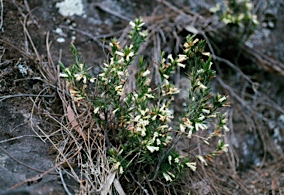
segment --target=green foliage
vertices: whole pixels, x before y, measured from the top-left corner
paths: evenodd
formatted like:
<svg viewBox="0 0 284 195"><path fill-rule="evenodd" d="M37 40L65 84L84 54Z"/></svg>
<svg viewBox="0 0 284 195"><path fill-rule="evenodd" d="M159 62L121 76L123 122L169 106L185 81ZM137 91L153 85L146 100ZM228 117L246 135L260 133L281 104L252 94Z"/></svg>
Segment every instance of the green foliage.
<svg viewBox="0 0 284 195"><path fill-rule="evenodd" d="M247 28L251 31L250 34L255 30L258 24L257 16L253 13L253 3L249 0L225 0L223 4L218 4L214 7L209 10L214 13L219 17L221 21L228 25L236 25L241 33L242 33L249 30L245 28Z"/></svg>
<svg viewBox="0 0 284 195"><path fill-rule="evenodd" d="M140 18L130 23L132 29L129 34L132 44L122 49L116 39L111 40L111 58L104 64L102 73L96 78L90 78L85 65L80 62L76 49L72 46L76 63L67 68L60 64L64 72L60 75L66 78L71 88L70 95L77 102L87 101L93 105L93 118L99 126L105 133L105 138L109 148L108 158L113 171L117 171L120 176L128 177L133 176L141 183L146 178L153 180L173 181L186 169L196 170L196 159L207 164L204 156L192 152L184 156L175 148L177 142L182 138L192 139L196 135L206 144L210 144L211 139L217 136L220 140L217 148L206 155L211 157L227 150L228 145L222 141L222 130L228 130L226 123L226 115L219 112L220 107L228 106L227 98L219 94L213 94L209 85L215 73L211 68L212 63L210 53L203 51L207 43L198 40L195 36L188 36L184 45L184 52L175 58L170 54L166 58L164 52L158 65L162 80L159 86L153 90L150 86L150 70L142 56L136 56L140 46L147 37L147 31L142 31L143 22ZM173 105L176 104L175 97L180 91L169 79L178 66L182 68L186 67L191 70L188 76L190 81L189 96L180 119L174 117ZM138 70L136 74L136 80L137 88L130 92L126 90L129 77L128 68L136 57L139 57ZM92 95L85 92L86 82L94 82L96 92ZM206 137L198 135L199 130L206 132Z"/></svg>

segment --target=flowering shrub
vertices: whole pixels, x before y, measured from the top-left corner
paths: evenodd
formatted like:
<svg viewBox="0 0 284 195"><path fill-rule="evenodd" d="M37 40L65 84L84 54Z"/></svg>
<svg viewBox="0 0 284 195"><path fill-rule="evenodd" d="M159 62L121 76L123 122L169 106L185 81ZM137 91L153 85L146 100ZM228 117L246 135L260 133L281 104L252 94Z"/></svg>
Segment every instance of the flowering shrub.
<svg viewBox="0 0 284 195"><path fill-rule="evenodd" d="M256 15L252 13L253 9L253 3L249 0L227 0L221 5L222 4L217 4L216 6L211 8L210 11L220 17L221 21L222 21L226 24L231 24L236 25L242 28L243 29L247 27L253 28L251 29L254 30L258 24L257 16Z"/></svg>
<svg viewBox="0 0 284 195"><path fill-rule="evenodd" d="M108 159L113 171L117 171L119 177L133 178L140 183L146 182L145 179L151 181L157 180L172 181L178 177L183 169L196 170L196 159L207 165L206 157L212 157L227 150L228 145L222 141L222 130L228 131L226 124L226 114L219 112L219 108L228 106L227 97L219 94L213 94L209 85L215 73L211 68L212 64L210 53L204 51L206 43L192 36L188 36L184 45L184 52L175 57L171 54L165 57L164 52L158 64L161 77L161 82L158 87L154 89L150 87L150 76L151 72L142 56L136 56L140 46L147 37L147 31L142 30L144 22L140 18L130 23L132 29L129 34L132 43L122 49L115 38L110 42L111 52L111 58L103 65L102 72L96 78L92 78L88 72L85 64L81 63L74 45L72 47L75 58L75 64L67 68L61 63L63 71L60 76L66 78L70 87L70 94L74 101L79 104L85 100L93 106L93 119L104 133L104 138L108 148ZM170 82L170 77L178 67L191 69L188 77L190 84L188 99L184 103L181 118L175 118L173 106L176 102L175 97L181 90ZM185 156L176 149L176 145L181 138L191 139L196 136L209 146L211 138L216 137L220 139L216 148L209 153L204 155L191 152ZM128 68L136 57L139 57L138 70L135 77L137 86L135 90L127 92L126 88L129 76ZM93 93L87 93L88 84L94 87ZM206 137L197 135L200 130L206 132Z"/></svg>

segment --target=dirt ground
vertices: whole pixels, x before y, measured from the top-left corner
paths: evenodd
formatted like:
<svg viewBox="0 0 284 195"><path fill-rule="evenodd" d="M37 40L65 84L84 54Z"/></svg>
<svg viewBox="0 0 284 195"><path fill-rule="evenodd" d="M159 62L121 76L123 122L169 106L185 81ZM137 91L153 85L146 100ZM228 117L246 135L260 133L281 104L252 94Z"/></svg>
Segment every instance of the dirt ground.
<svg viewBox="0 0 284 195"><path fill-rule="evenodd" d="M54 124L48 119L43 116L45 112L53 113L54 116L62 114L62 106L55 93L50 88L56 89L57 79L47 68L51 66L56 70L59 60L66 64L72 64L72 54L70 50L70 43L74 43L85 62L91 67L91 72L95 75L100 72L100 66L108 56L107 41L112 37L120 37L124 32L129 21L139 16L146 17L149 22L145 24L151 27L155 24L164 30L165 40L163 47L166 51L176 51L170 47L177 42L168 40L173 27L178 32L176 36L183 40L187 33L183 26L188 26L184 20L185 16L176 15L169 9L175 6L183 11L190 7L192 12L208 15L208 9L215 3L206 1L168 1L170 5L156 1L120 0L95 1L83 0L82 8L77 4L76 14L64 13L59 0L30 0L18 1L14 0L6 1L1 0L0 37L0 194L67 194L66 189L63 184L69 186L70 194L74 194L79 186L63 171L59 174L56 169L50 143L42 131L48 134L56 130ZM280 13L284 11L283 3L271 1L271 5L266 5L268 10L261 18L260 27L247 42L251 47L238 47L237 51L235 45L230 45L230 38L224 42L219 43L219 52L215 53L223 59L216 58L216 67L218 78L214 83L214 87L229 95L232 106L229 110L229 124L231 131L226 137L231 146L229 152L216 160L215 165L207 167L207 174L211 179L194 180L189 187L194 194L284 194L284 90L284 65L284 32L283 18ZM150 20L156 15L162 18L166 14L165 19ZM218 43L212 36L208 35L211 41ZM43 104L38 106L39 98ZM259 3L259 9L264 5ZM237 52L240 57L235 58ZM47 82L47 78L54 78ZM232 64L225 62L229 60Z"/></svg>

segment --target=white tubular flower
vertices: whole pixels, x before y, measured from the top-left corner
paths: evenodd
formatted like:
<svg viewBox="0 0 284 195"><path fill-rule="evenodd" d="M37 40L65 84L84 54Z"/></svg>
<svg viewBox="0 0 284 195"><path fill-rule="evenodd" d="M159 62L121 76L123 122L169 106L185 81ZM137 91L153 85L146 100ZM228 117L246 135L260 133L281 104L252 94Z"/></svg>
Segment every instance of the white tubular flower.
<svg viewBox="0 0 284 195"><path fill-rule="evenodd" d="M184 68L185 68L185 64L179 63L177 63L177 66Z"/></svg>
<svg viewBox="0 0 284 195"><path fill-rule="evenodd" d="M226 96L220 96L220 98L218 100L219 103L221 103L225 101L227 99Z"/></svg>
<svg viewBox="0 0 284 195"><path fill-rule="evenodd" d="M203 52L202 55L210 57L209 56L211 55L210 52Z"/></svg>
<svg viewBox="0 0 284 195"><path fill-rule="evenodd" d="M115 113L120 109L118 108L116 109L112 112L115 116Z"/></svg>
<svg viewBox="0 0 284 195"><path fill-rule="evenodd" d="M156 139L156 144L159 146L161 143L160 139Z"/></svg>
<svg viewBox="0 0 284 195"><path fill-rule="evenodd" d="M181 54L179 54L178 57L177 62L181 63L182 62L183 62L188 59L187 55Z"/></svg>
<svg viewBox="0 0 284 195"><path fill-rule="evenodd" d="M196 123L195 126L196 131L200 130L204 130L208 128L205 124L200 123Z"/></svg>
<svg viewBox="0 0 284 195"><path fill-rule="evenodd" d="M228 150L229 144L223 144L223 141L221 140L218 141L218 146L222 148L220 149L224 152L228 152Z"/></svg>
<svg viewBox="0 0 284 195"><path fill-rule="evenodd" d="M141 32L139 32L139 35L143 37L147 37L148 36L148 32L149 31L145 30Z"/></svg>
<svg viewBox="0 0 284 195"><path fill-rule="evenodd" d="M92 83L95 83L93 82L97 79L95 78L91 78L89 81Z"/></svg>
<svg viewBox="0 0 284 195"><path fill-rule="evenodd" d="M191 171L195 171L196 169L196 162L190 162L186 163L187 166L191 169L193 170Z"/></svg>
<svg viewBox="0 0 284 195"><path fill-rule="evenodd" d="M190 129L187 136L189 139L192 137L192 129Z"/></svg>
<svg viewBox="0 0 284 195"><path fill-rule="evenodd" d="M119 174L123 174L124 172L123 167L121 165L119 168Z"/></svg>
<svg viewBox="0 0 284 195"><path fill-rule="evenodd" d="M121 91L123 87L124 86L120 85L115 87L115 91Z"/></svg>
<svg viewBox="0 0 284 195"><path fill-rule="evenodd" d="M131 27L132 28L136 27L135 26L135 23L132 21L130 21L129 24Z"/></svg>
<svg viewBox="0 0 284 195"><path fill-rule="evenodd" d="M159 147L151 146L146 146L148 150L152 153L155 151L159 151Z"/></svg>
<svg viewBox="0 0 284 195"><path fill-rule="evenodd" d="M195 156L205 165L207 166L208 165L204 158L200 155Z"/></svg>
<svg viewBox="0 0 284 195"><path fill-rule="evenodd" d="M167 136L164 142L164 144L165 146L169 144L171 142L172 138L171 136Z"/></svg>
<svg viewBox="0 0 284 195"><path fill-rule="evenodd" d="M149 75L150 73L151 72L147 69L143 74L142 72L142 77L145 77Z"/></svg>
<svg viewBox="0 0 284 195"><path fill-rule="evenodd" d="M171 183L172 179L171 176L166 173L163 173L163 177L167 180L165 181L170 181Z"/></svg>
<svg viewBox="0 0 284 195"><path fill-rule="evenodd" d="M188 118L184 118L182 119L183 121L185 126L191 130L193 129L192 123Z"/></svg>
<svg viewBox="0 0 284 195"><path fill-rule="evenodd" d="M246 6L248 10L252 10L253 6L252 2L249 2L245 3L245 5Z"/></svg>
<svg viewBox="0 0 284 195"><path fill-rule="evenodd" d="M119 166L120 168L121 163L120 162L116 162L116 163L113 168L114 170L118 170Z"/></svg>
<svg viewBox="0 0 284 195"><path fill-rule="evenodd" d="M141 115L137 115L134 119L135 122L138 122L141 117Z"/></svg>
<svg viewBox="0 0 284 195"><path fill-rule="evenodd" d="M201 121L205 119L205 117L206 116L202 115L197 119Z"/></svg>
<svg viewBox="0 0 284 195"><path fill-rule="evenodd" d="M171 166L172 159L172 156L170 154L168 157L168 161Z"/></svg>
<svg viewBox="0 0 284 195"><path fill-rule="evenodd" d="M202 109L202 112L206 114L210 114L210 110L204 109Z"/></svg>
<svg viewBox="0 0 284 195"><path fill-rule="evenodd" d="M184 133L186 128L183 124L180 124L180 132Z"/></svg>
<svg viewBox="0 0 284 195"><path fill-rule="evenodd" d="M142 22L140 22L142 23L137 26L140 28L146 23Z"/></svg>
<svg viewBox="0 0 284 195"><path fill-rule="evenodd" d="M199 39L197 37L192 43L193 45L199 41Z"/></svg>
<svg viewBox="0 0 284 195"><path fill-rule="evenodd" d="M166 79L170 78L169 77L168 75L164 74L163 73L163 77Z"/></svg>
<svg viewBox="0 0 284 195"><path fill-rule="evenodd" d="M126 60L129 61L131 57L135 56L134 55L134 52L132 51L126 56Z"/></svg>
<svg viewBox="0 0 284 195"><path fill-rule="evenodd" d="M172 95L180 93L180 90L177 88L176 87L172 86L167 94L168 95Z"/></svg>
<svg viewBox="0 0 284 195"><path fill-rule="evenodd" d="M149 94L145 94L146 97L152 99L156 98L154 96Z"/></svg>
<svg viewBox="0 0 284 195"><path fill-rule="evenodd" d="M204 85L199 81L198 80L197 84L199 88L203 89L207 89L208 88Z"/></svg>
<svg viewBox="0 0 284 195"><path fill-rule="evenodd" d="M136 131L141 132L141 136L144 137L146 136L146 128L143 126L140 127L139 125L136 129Z"/></svg>
<svg viewBox="0 0 284 195"><path fill-rule="evenodd" d="M230 131L230 130L225 124L223 127L226 132Z"/></svg>
<svg viewBox="0 0 284 195"><path fill-rule="evenodd" d="M60 73L60 75L59 76L64 78L68 78L68 74L64 73Z"/></svg>
<svg viewBox="0 0 284 195"><path fill-rule="evenodd" d="M155 132L153 138L154 141L159 135L158 132Z"/></svg>
<svg viewBox="0 0 284 195"><path fill-rule="evenodd" d="M94 114L97 114L99 110L99 107L94 108L94 112L93 110Z"/></svg>
<svg viewBox="0 0 284 195"><path fill-rule="evenodd" d="M171 61L171 64L174 60L172 56L172 54L169 54L167 58Z"/></svg>
<svg viewBox="0 0 284 195"><path fill-rule="evenodd" d="M174 159L175 163L179 163L180 162L179 158L176 158Z"/></svg>
<svg viewBox="0 0 284 195"><path fill-rule="evenodd" d="M123 52L117 51L114 53L122 57L126 56L125 55Z"/></svg>

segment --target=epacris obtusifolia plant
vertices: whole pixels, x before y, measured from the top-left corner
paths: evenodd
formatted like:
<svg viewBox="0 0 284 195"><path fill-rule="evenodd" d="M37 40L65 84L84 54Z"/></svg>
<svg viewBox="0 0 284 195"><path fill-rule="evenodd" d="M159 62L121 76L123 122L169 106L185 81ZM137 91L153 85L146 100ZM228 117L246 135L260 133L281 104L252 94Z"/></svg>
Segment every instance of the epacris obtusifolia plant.
<svg viewBox="0 0 284 195"><path fill-rule="evenodd" d="M175 57L171 54L167 56L163 53L158 63L162 82L154 89L150 87L150 81L151 70L142 56L137 56L139 48L147 38L147 31L142 29L144 24L140 17L133 22L130 22L131 30L129 34L131 44L122 48L115 38L110 43L110 59L103 64L102 71L96 78L91 77L84 63L80 62L76 48L72 46L75 59L75 63L67 68L61 63L62 72L61 76L66 78L70 88L70 94L74 101L79 103L85 101L93 105L93 118L104 133L108 149L108 159L113 171L117 171L119 176L129 178L133 177L142 184L146 177L148 181L163 180L169 182L175 180L185 169L196 170L196 160L200 160L203 164L207 164L206 157L212 157L227 150L228 145L223 142L223 131L228 131L226 113L220 112L220 108L228 106L227 97L219 94L213 94L209 83L215 77L215 71L211 69L212 64L210 53L204 51L206 43L193 36L187 36L183 52ZM173 107L176 103L175 96L181 91L170 81L170 76L175 73L177 67L186 68L190 70L188 77L190 83L188 99L184 103L181 118L175 118ZM213 137L217 137L219 140L217 148L204 155L191 152L183 156L175 147L181 138L192 139L196 135L206 145L210 145ZM137 88L133 91L127 92L126 88L129 77L128 67L133 63L134 58L139 58L138 64L139 68L135 76ZM87 84L95 86L94 93L90 94L86 92ZM197 135L200 130L206 133L206 137Z"/></svg>

